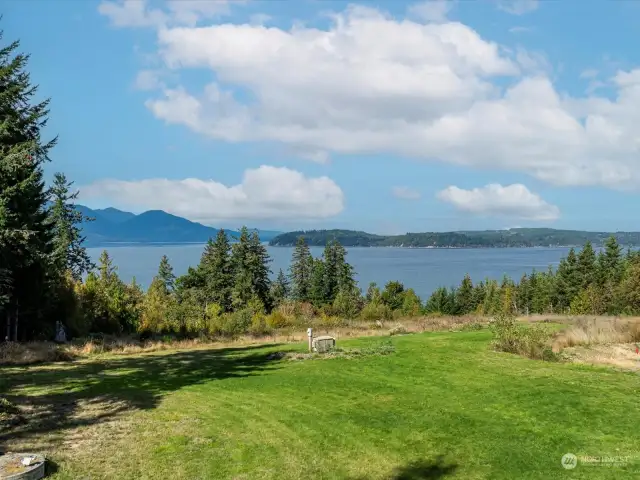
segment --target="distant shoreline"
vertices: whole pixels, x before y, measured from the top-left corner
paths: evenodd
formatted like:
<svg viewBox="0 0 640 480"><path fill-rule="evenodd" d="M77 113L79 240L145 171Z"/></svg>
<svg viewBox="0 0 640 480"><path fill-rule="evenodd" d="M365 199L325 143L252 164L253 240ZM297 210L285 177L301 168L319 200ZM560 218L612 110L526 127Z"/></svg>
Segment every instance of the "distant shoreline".
<svg viewBox="0 0 640 480"><path fill-rule="evenodd" d="M458 249L462 250L477 249L521 249L525 248L530 249L569 248L579 248L579 245L568 245L528 246L524 245L520 246L406 246L356 245L344 247L348 248L405 249L409 250L413 249L428 250L443 250ZM131 247L146 247L177 246L205 245L207 241L197 241L193 242L111 242L96 244L88 244L85 248ZM268 242L262 242L273 248L292 248L296 246L292 244L276 245L269 245ZM324 248L324 245L309 245L313 248ZM600 245L594 245L594 247L600 247Z"/></svg>

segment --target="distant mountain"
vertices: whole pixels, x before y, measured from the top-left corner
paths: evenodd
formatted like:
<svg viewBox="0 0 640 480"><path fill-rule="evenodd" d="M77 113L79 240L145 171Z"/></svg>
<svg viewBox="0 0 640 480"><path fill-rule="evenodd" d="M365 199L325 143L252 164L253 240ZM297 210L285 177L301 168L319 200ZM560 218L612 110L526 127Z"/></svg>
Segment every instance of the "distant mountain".
<svg viewBox="0 0 640 480"><path fill-rule="evenodd" d="M93 210L98 214L104 219L114 223L121 223L125 221L129 220L136 216L134 213L122 211L112 207L109 207L105 209L99 209Z"/></svg>
<svg viewBox="0 0 640 480"><path fill-rule="evenodd" d="M160 210L147 211L138 215L113 208L99 209L94 210L82 205L77 205L78 210L88 217L94 218L94 221L83 223L82 227L87 246L94 247L115 243L153 244L158 243L172 244L177 243L196 243L205 242L217 234L218 229L185 219ZM256 230L262 241L268 241L282 232ZM238 231L225 230L232 237L238 237Z"/></svg>
<svg viewBox="0 0 640 480"><path fill-rule="evenodd" d="M417 248L491 248L526 247L583 246L588 240L595 246L601 246L607 238L613 235L620 244L628 246L640 246L640 232L595 232L568 230L559 230L547 228L516 228L508 230L410 233L388 236L348 230L321 230L299 231L284 233L271 239L269 244L273 246L292 246L300 236L304 236L310 246L324 246L330 240L337 240L344 246L381 247L387 246Z"/></svg>

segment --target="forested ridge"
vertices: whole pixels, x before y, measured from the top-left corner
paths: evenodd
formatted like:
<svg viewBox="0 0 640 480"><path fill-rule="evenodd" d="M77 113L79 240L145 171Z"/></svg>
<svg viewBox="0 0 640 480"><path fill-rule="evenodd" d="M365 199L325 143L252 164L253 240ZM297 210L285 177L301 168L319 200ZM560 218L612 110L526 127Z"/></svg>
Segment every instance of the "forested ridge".
<svg viewBox="0 0 640 480"><path fill-rule="evenodd" d="M374 247L453 248L493 248L528 247L581 246L588 242L595 246L602 246L609 237L613 236L621 244L627 246L640 246L640 232L595 232L551 229L547 228L516 228L508 230L410 233L389 236L377 235L359 231L345 230L316 230L288 232L275 237L268 243L272 246L293 246L299 236L304 236L310 246L323 246L329 241L336 240L346 247Z"/></svg>

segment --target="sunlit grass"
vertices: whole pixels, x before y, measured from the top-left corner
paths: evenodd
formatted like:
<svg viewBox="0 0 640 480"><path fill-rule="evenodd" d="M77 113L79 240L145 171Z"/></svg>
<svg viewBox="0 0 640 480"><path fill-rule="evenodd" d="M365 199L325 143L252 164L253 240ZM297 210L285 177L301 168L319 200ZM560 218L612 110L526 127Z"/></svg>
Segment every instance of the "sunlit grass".
<svg viewBox="0 0 640 480"><path fill-rule="evenodd" d="M391 354L351 358L341 357L320 361L279 359L272 353L281 350L305 351L305 344L153 353L128 357L114 356L70 364L0 369L0 393L33 414L31 421L11 432L0 432L0 444L7 450L36 450L50 455L59 470L51 478L212 479L275 479L492 478L515 479L582 478L639 478L640 463L614 467L579 467L568 472L559 464L563 454L640 457L640 446L635 430L640 421L637 405L640 388L640 376L601 368L531 360L490 350L490 331L427 333L380 338L372 337L339 341L338 347L366 349L390 340L395 348Z"/></svg>

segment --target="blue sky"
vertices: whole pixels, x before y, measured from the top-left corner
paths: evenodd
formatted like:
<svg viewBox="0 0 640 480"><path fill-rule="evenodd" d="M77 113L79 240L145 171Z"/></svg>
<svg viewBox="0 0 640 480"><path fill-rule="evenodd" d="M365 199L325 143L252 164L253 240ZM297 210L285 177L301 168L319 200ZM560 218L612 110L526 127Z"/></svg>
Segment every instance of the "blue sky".
<svg viewBox="0 0 640 480"><path fill-rule="evenodd" d="M47 172L64 171L81 189L82 202L93 207L115 206L137 212L158 208L215 226L236 227L242 223L265 228L351 228L383 233L540 226L597 230L637 230L640 143L640 34L640 2L508 1L409 2L257 1L173 1L5 0L2 24L6 41L20 38L22 50L31 54L30 71L42 97L52 97L49 133L60 137Z"/></svg>

